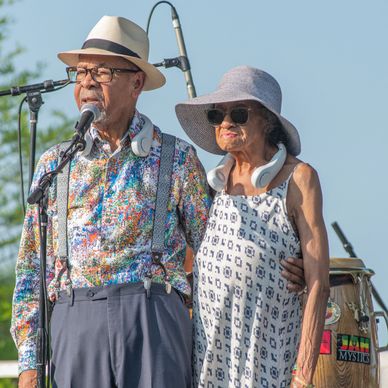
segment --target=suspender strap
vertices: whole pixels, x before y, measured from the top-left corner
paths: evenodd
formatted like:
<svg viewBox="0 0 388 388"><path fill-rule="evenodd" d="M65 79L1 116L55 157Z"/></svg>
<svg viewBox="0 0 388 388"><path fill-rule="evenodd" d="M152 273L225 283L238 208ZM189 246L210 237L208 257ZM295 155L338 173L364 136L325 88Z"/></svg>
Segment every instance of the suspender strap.
<svg viewBox="0 0 388 388"><path fill-rule="evenodd" d="M154 218L152 240L152 244L151 248L153 253L161 255L164 251L165 221L167 217L167 210L170 193L171 180L173 167L176 137L162 133L162 142L156 200L156 206ZM64 167L63 172L57 175L57 195L58 217L58 249L60 257L68 257L67 230L67 214L70 167L70 163ZM59 161L61 158L61 153L68 147L69 143L65 142L60 144L60 154Z"/></svg>
<svg viewBox="0 0 388 388"><path fill-rule="evenodd" d="M70 161L57 176L57 197L58 219L58 253L60 265L60 271L58 275L56 287L58 292L60 286L59 282L62 275L65 275L65 284L69 295L71 292L71 282L68 264L68 246L67 223L68 197L70 168L70 167ZM71 142L62 142L59 147L60 152L59 155L58 162L60 162L64 151L66 150L70 143Z"/></svg>
<svg viewBox="0 0 388 388"><path fill-rule="evenodd" d="M63 169L61 173L57 175L57 196L58 218L58 252L60 257L68 257L67 230L67 221L68 199L69 184L70 166L69 162ZM64 142L60 144L60 148L59 161L61 160L62 154L69 145L69 142Z"/></svg>
<svg viewBox="0 0 388 388"><path fill-rule="evenodd" d="M164 251L165 229L165 223L167 216L167 211L170 194L170 190L173 166L175 149L175 143L176 139L174 136L162 133L162 142L157 190L156 197L156 204L153 227L152 242L151 248L154 262L159 263Z"/></svg>
<svg viewBox="0 0 388 388"><path fill-rule="evenodd" d="M174 159L176 137L163 133L160 160L154 220L153 224L151 250L153 263L161 266L165 275L166 287L167 293L172 289L168 282L168 278L166 270L161 262L161 259L164 251L165 229L165 225L167 217L168 202L170 197L170 190ZM57 177L57 196L58 218L58 248L59 258L62 268L60 275L65 274L66 278L65 284L67 285L68 293L71 293L71 283L68 265L67 212L68 208L69 177L70 173L70 162ZM60 162L62 152L68 147L68 142L60 143L60 153L59 160ZM149 287L146 283L150 285L150 278L146 277L145 284L148 296Z"/></svg>
<svg viewBox="0 0 388 388"><path fill-rule="evenodd" d="M156 206L154 218L152 240L152 244L151 248L153 253L159 260L164 250L165 225L165 221L167 217L167 209L170 192L171 180L173 167L176 138L172 135L162 134L162 142L159 173L156 198ZM60 257L68 257L67 230L67 216L68 198L69 184L70 162L57 177L57 195L58 217L58 251ZM65 142L60 144L60 152L62 152L68 147L69 143Z"/></svg>

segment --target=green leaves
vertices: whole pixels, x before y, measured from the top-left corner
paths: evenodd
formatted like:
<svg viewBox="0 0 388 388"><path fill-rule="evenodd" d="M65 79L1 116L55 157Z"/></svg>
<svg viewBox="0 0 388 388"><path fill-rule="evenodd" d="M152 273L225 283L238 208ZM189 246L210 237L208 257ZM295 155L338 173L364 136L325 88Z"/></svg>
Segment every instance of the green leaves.
<svg viewBox="0 0 388 388"><path fill-rule="evenodd" d="M9 360L17 358L16 348L9 333L14 282L14 270L23 219L23 211L20 190L20 176L18 142L18 118L19 106L25 95L0 97L0 360ZM41 63L35 64L33 68L25 69L17 69L13 61L25 50L16 43L9 45L9 33L12 22L8 16L4 15L12 1L0 0L0 71L0 90L5 90L15 86L27 85L32 83L41 82L40 76L44 67ZM36 161L44 150L57 143L59 139L69 138L73 131L74 119L69 119L62 112L54 111L45 123L39 121L36 143ZM28 165L30 154L29 118L28 105L25 103L21 118L21 142L22 148L25 191L28 191ZM5 43L12 49L5 50ZM0 384L5 384L4 379Z"/></svg>
<svg viewBox="0 0 388 388"><path fill-rule="evenodd" d="M12 307L11 303L14 285L14 276L0 276L0 360L8 360L17 359L17 352L15 346L11 337L9 333L11 318L11 311Z"/></svg>
<svg viewBox="0 0 388 388"><path fill-rule="evenodd" d="M0 237L0 270L4 263L16 258L17 245L21 229L23 218L21 195L18 141L18 120L19 106L25 95L19 96L6 96L0 97ZM43 64L36 64L34 69L16 70L13 64L14 59L24 50L18 46L10 52L4 52L3 47L7 34L9 19L3 16L0 20L0 78L2 82L0 89L6 89L18 85L25 85L36 82L41 82L38 78L43 68ZM74 120L69 120L62 112L55 111L51 113L50 124L44 127L45 123L39 122L36 143L36 161L42 152L62 139L69 137L73 131ZM21 142L22 148L25 194L27 196L28 186L28 177L30 152L29 115L28 106L25 102L21 117Z"/></svg>

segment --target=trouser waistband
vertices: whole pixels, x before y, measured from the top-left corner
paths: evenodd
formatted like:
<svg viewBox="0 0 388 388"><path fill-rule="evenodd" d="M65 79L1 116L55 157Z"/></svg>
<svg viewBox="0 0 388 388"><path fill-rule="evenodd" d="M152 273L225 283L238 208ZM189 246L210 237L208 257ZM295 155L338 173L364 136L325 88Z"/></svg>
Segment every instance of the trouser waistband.
<svg viewBox="0 0 388 388"><path fill-rule="evenodd" d="M145 290L143 282L137 282L135 283L129 283L98 287L80 288L73 288L69 296L66 291L60 291L56 303L65 303L78 301L102 300L111 297L126 295L144 294ZM159 283L151 283L151 293L155 294L168 296L164 285Z"/></svg>

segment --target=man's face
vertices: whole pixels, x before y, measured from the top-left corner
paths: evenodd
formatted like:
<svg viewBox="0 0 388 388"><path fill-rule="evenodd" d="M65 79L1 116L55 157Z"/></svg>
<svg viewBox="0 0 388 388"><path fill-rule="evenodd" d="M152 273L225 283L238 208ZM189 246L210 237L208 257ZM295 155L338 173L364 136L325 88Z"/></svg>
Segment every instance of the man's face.
<svg viewBox="0 0 388 388"><path fill-rule="evenodd" d="M111 81L107 83L99 83L93 79L90 72L87 73L85 78L76 84L74 91L75 98L78 108L87 103L93 103L101 110L101 116L97 122L97 126L107 126L121 121L132 116L135 108L137 99L142 89L144 82L144 73L140 71L136 73L119 72L113 73L113 77ZM95 55L81 55L78 63L77 68L91 69L97 67L128 69L136 69L136 66L121 57Z"/></svg>

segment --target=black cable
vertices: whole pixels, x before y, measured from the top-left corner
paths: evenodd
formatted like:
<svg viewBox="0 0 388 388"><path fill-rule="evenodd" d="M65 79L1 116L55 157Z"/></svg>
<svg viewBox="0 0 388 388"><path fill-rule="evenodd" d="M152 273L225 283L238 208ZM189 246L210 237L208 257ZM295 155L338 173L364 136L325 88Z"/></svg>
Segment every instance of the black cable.
<svg viewBox="0 0 388 388"><path fill-rule="evenodd" d="M24 97L21 102L19 106L18 115L18 142L19 160L20 178L21 194L21 198L23 210L23 215L25 215L26 211L25 199L24 184L23 161L21 138L22 138L21 131L21 114L23 103L26 102L27 98L28 97ZM67 86L71 83L73 83L70 79L67 83L61 86L54 89L43 91L41 91L42 94L59 90Z"/></svg>
<svg viewBox="0 0 388 388"><path fill-rule="evenodd" d="M152 15L154 11L157 6L164 3L169 5L172 9L176 9L175 8L169 1L160 1L156 3L151 10L151 11L148 18L146 30L147 35L148 35L150 22L151 20Z"/></svg>
<svg viewBox="0 0 388 388"><path fill-rule="evenodd" d="M22 144L21 140L22 136L21 131L21 113L23 104L27 99L26 95L21 101L19 106L18 115L18 142L19 160L20 178L21 192L21 196L23 211L24 216L26 212L25 200L24 189L24 182L23 165Z"/></svg>

